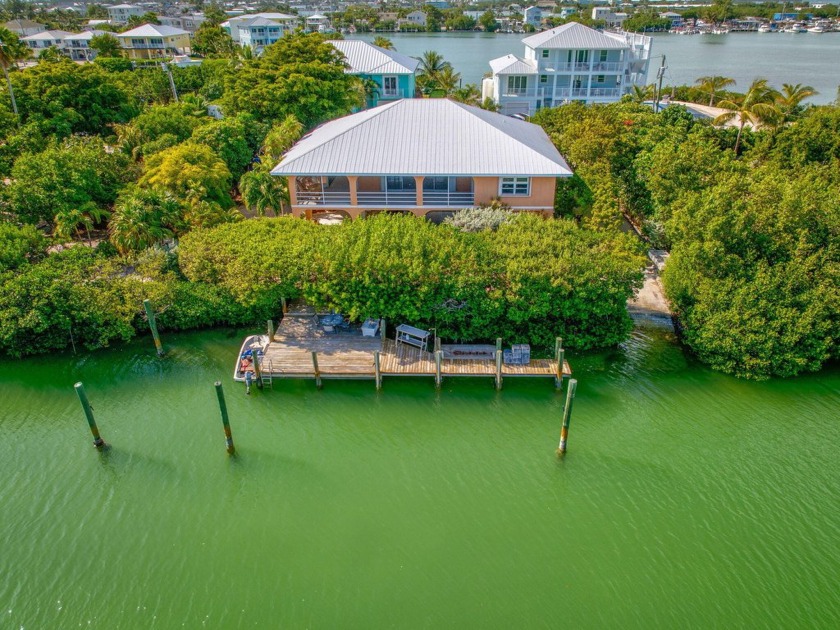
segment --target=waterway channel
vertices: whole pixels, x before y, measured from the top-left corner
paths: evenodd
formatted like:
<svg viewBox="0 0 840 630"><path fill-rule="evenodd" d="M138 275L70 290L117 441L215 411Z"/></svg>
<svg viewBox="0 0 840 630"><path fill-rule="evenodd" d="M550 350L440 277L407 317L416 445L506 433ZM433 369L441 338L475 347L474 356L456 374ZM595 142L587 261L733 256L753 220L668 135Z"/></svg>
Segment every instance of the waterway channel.
<svg viewBox="0 0 840 630"><path fill-rule="evenodd" d="M579 383L566 458L556 458L562 399L549 380L506 380L503 391L495 392L491 379L450 379L438 393L430 379L388 379L378 395L371 382L327 382L319 392L311 381L275 382L273 390L248 395L229 379L233 361L246 330L166 334L167 357L159 361L149 338L103 352L0 362L0 623L1 628L344 628L727 627L834 628L840 615L840 368L789 380L746 382L710 371L685 354L668 333L638 330L618 350L569 356ZM114 447L103 455L94 450L72 383L83 380L104 437ZM227 457L213 383L224 382L238 456Z"/></svg>
<svg viewBox="0 0 840 630"><path fill-rule="evenodd" d="M823 105L835 100L840 82L840 33L809 34L757 33L730 33L723 35L693 35L655 34L648 78L652 83L665 54L667 69L663 79L666 85L692 85L700 76L719 75L734 78L737 82L733 89L744 91L755 78L765 78L779 90L784 83L810 85L820 93L809 101ZM393 33L384 35L391 39L397 51L410 56L419 57L427 50L436 50L461 73L463 82L480 84L483 75L490 71L488 60L510 54L524 56L523 34L492 34L465 32L461 33ZM372 41L375 34L358 34L351 37Z"/></svg>

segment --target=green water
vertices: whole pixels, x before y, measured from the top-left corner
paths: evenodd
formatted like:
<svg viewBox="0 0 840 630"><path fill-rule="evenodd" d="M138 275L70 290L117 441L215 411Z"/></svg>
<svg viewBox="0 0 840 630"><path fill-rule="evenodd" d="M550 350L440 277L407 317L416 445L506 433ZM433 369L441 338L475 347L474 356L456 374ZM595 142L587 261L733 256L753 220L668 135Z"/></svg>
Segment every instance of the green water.
<svg viewBox="0 0 840 630"><path fill-rule="evenodd" d="M326 382L322 392L311 382L283 382L248 397L228 376L244 331L165 335L169 354L159 361L149 340L93 355L0 362L0 628L358 628L709 627L836 628L840 611L840 369L788 381L742 382L699 367L662 333L638 332L616 352L571 358L579 383L566 459L555 458L561 401L549 380L506 380L503 392L495 392L490 379L448 380L437 394L430 379L388 379L379 395L370 382ZM83 379L104 437L114 448L104 455L94 451L72 383ZM213 385L215 378L224 379L238 457L227 458Z"/></svg>

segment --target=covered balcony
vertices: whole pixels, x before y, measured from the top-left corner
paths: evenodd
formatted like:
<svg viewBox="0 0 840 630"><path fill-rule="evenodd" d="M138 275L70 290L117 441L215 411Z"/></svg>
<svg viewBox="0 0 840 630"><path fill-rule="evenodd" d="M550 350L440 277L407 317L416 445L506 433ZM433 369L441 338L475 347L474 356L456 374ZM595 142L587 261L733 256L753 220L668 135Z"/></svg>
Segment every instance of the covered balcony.
<svg viewBox="0 0 840 630"><path fill-rule="evenodd" d="M472 177L390 175L386 176L299 176L294 179L294 205L305 206L380 208L418 207L461 208L474 206L474 183Z"/></svg>

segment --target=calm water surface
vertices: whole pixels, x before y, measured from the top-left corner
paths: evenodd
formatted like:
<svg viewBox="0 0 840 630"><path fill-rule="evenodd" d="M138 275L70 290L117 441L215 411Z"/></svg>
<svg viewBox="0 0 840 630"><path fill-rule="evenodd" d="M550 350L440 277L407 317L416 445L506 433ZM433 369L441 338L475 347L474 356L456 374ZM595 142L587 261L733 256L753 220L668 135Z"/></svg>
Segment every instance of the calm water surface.
<svg viewBox="0 0 840 630"><path fill-rule="evenodd" d="M735 89L745 90L756 77L766 78L779 89L785 83L812 85L820 94L810 100L816 104L826 104L835 99L840 81L840 33L794 34L731 33L726 35L704 35L684 36L668 34L655 34L648 80L653 83L662 55L666 56L667 67L664 82L671 85L693 84L699 76L721 75L737 79ZM480 83L482 76L490 70L488 60L508 54L524 55L523 34L450 33L401 34L387 34L399 52L419 58L425 50L437 50L460 72L464 83ZM352 36L372 42L374 34Z"/></svg>
<svg viewBox="0 0 840 630"><path fill-rule="evenodd" d="M840 369L792 380L749 384L700 368L662 333L638 332L615 352L571 357L579 383L567 458L555 458L562 398L548 381L506 380L504 392L495 393L490 380L448 380L437 394L430 379L387 379L381 394L368 382L331 382L319 393L311 382L283 382L248 397L228 376L244 330L166 335L170 353L158 361L149 340L92 355L0 362L0 628L220 628L273 627L352 628L711 627L835 628L840 614ZM72 383L83 379L103 433L114 448L103 455L94 450ZM238 457L226 456L213 384L224 380Z"/></svg>

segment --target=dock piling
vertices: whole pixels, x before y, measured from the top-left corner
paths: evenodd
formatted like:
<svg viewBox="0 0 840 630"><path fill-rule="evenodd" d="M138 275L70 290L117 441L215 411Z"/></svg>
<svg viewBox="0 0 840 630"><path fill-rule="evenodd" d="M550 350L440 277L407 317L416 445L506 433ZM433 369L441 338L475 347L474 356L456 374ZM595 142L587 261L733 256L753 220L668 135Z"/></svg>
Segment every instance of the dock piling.
<svg viewBox="0 0 840 630"><path fill-rule="evenodd" d="M556 353L557 370L556 374L555 383L557 389L562 388L562 384L564 371L565 355L565 350L561 347Z"/></svg>
<svg viewBox="0 0 840 630"><path fill-rule="evenodd" d="M495 359L496 363L495 385L497 390L502 390L502 375L503 353L502 349L497 349ZM500 345L500 338L497 341L497 346Z"/></svg>
<svg viewBox="0 0 840 630"><path fill-rule="evenodd" d="M82 382L76 382L74 387L84 411L92 434L94 439L93 443L96 448L101 449L108 447L100 435L94 416L83 386Z"/></svg>
<svg viewBox="0 0 840 630"><path fill-rule="evenodd" d="M555 342L555 347L554 352L555 358L557 354L562 348L562 338L560 337L556 337Z"/></svg>
<svg viewBox="0 0 840 630"><path fill-rule="evenodd" d="M283 315L287 315L287 302L285 297L281 297L281 310Z"/></svg>
<svg viewBox="0 0 840 630"><path fill-rule="evenodd" d="M496 351L498 351L502 350L502 338L500 337L496 339Z"/></svg>
<svg viewBox="0 0 840 630"><path fill-rule="evenodd" d="M381 391L382 384L381 365L380 352L375 350L374 355L375 381L376 389Z"/></svg>
<svg viewBox="0 0 840 630"><path fill-rule="evenodd" d="M235 449L232 437L223 389L222 383L219 381L215 381L215 387L221 414L225 437L226 449L228 454L232 455L235 454Z"/></svg>
<svg viewBox="0 0 840 630"><path fill-rule="evenodd" d="M270 320L267 320L267 330L269 338L269 342L270 342L274 341L275 333L275 328L274 323L272 319L268 319Z"/></svg>
<svg viewBox="0 0 840 630"><path fill-rule="evenodd" d="M322 383L321 376L318 364L317 352L312 351L312 359L317 390L322 388Z"/></svg>
<svg viewBox="0 0 840 630"><path fill-rule="evenodd" d="M152 333L158 357L162 357L164 353L156 324L155 315L150 300L144 298L143 304L148 320L150 328Z"/></svg>
<svg viewBox="0 0 840 630"><path fill-rule="evenodd" d="M442 384L442 351L436 350L434 354L435 364L435 382L436 388L440 388Z"/></svg>
<svg viewBox="0 0 840 630"><path fill-rule="evenodd" d="M558 456L564 455L567 449L567 440L573 402L575 396L577 383L577 379L570 379L568 386L566 402L564 406L560 442L557 451Z"/></svg>
<svg viewBox="0 0 840 630"><path fill-rule="evenodd" d="M260 364L258 353L255 348L252 352L252 365L254 369L254 376L258 389L263 389L262 367Z"/></svg>

